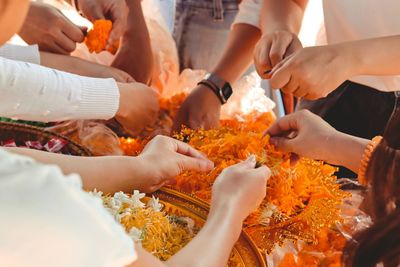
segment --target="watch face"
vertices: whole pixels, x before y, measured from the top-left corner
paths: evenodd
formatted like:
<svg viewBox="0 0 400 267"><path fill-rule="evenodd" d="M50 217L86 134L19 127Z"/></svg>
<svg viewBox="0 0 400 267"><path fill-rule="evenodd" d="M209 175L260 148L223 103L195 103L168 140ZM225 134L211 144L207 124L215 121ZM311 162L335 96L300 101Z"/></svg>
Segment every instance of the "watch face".
<svg viewBox="0 0 400 267"><path fill-rule="evenodd" d="M229 98L232 94L232 90L231 86L227 83L225 83L225 84L221 89L222 95L224 96L225 100L228 100Z"/></svg>

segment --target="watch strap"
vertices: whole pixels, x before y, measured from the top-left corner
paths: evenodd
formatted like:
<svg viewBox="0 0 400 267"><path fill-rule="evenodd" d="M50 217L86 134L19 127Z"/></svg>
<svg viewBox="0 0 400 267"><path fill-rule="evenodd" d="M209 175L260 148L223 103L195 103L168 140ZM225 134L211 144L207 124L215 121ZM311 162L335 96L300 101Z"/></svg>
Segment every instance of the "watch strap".
<svg viewBox="0 0 400 267"><path fill-rule="evenodd" d="M214 84L208 80L204 79L197 84L199 85L203 85L210 89L210 90L214 92L214 93L218 98L220 100L221 104L225 104L227 102L222 94L221 90Z"/></svg>

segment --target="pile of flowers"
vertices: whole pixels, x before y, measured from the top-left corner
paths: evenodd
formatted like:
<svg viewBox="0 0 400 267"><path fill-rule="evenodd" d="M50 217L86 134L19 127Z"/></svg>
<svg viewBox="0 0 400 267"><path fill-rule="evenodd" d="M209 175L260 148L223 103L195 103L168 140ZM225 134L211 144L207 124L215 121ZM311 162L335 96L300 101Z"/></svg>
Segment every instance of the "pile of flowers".
<svg viewBox="0 0 400 267"><path fill-rule="evenodd" d="M112 196L103 196L102 192L91 192L91 194L101 197L105 207L114 217L118 222L122 224L133 241L139 244L145 249L161 260L166 261L173 255L186 245L194 236L197 231L194 221L187 217L182 217L166 213L162 210L163 206L155 196L151 198L145 197L145 194L135 190L131 196L121 192L116 193Z"/></svg>
<svg viewBox="0 0 400 267"><path fill-rule="evenodd" d="M112 21L108 20L96 20L93 24L93 28L88 32L85 39L85 43L91 53L96 52L94 53L99 53L106 50L106 49L110 34L112 30L113 25ZM112 46L107 49L110 53L115 54L119 47L119 43L117 40Z"/></svg>
<svg viewBox="0 0 400 267"><path fill-rule="evenodd" d="M249 216L245 222L244 229L252 238L261 250L268 254L272 253L278 247L289 241L295 244L299 242L308 245L302 249L317 252L318 256L311 259L319 264L324 264L328 258L331 262L339 263L342 246L325 246L322 244L343 244L344 236L333 230L336 224L341 222L340 211L340 206L342 202L349 194L339 189L334 174L335 168L320 162L307 159L302 159L293 167L290 161L291 155L277 151L269 142L268 136L262 136L274 120L274 116L269 113L254 113L246 116L240 121L234 119L221 121L221 127L214 130L198 130L184 129L174 137L187 143L206 154L215 164L215 168L209 173L204 174L193 172L186 172L178 176L172 188L193 194L207 201L211 199L211 188L214 181L224 168L242 161L252 154L256 155L260 164L265 164L271 169L272 175L268 182L266 198L258 210ZM140 153L148 139L121 138L121 149L128 155L136 155ZM305 263L304 257L310 253L298 254L294 261L293 254L289 253L284 258L280 266L306 266L293 264ZM173 115L177 107L167 101L164 106L169 108Z"/></svg>

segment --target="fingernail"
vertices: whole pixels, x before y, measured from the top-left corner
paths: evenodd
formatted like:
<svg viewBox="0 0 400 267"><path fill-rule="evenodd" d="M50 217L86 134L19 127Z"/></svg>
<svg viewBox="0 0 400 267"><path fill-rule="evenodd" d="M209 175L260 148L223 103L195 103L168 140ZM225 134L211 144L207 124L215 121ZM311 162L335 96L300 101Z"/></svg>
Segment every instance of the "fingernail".
<svg viewBox="0 0 400 267"><path fill-rule="evenodd" d="M266 71L265 70L264 74L268 74L273 70L271 69Z"/></svg>
<svg viewBox="0 0 400 267"><path fill-rule="evenodd" d="M247 161L253 164L256 164L256 156L254 154L250 155L247 159Z"/></svg>

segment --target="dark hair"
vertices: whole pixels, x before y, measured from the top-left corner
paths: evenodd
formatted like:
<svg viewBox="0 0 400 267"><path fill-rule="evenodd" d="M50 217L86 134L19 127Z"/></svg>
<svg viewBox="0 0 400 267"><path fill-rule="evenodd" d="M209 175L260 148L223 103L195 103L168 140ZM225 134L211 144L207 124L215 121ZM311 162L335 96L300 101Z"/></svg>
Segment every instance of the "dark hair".
<svg viewBox="0 0 400 267"><path fill-rule="evenodd" d="M374 224L367 229L355 235L353 241L349 242L345 250L344 257L344 262L346 266L372 267L379 263L383 263L385 267L395 267L400 266L400 108L397 108L385 131L383 140L377 147L372 156L368 167L366 176L371 185L367 190L365 201L366 212L372 217Z"/></svg>

